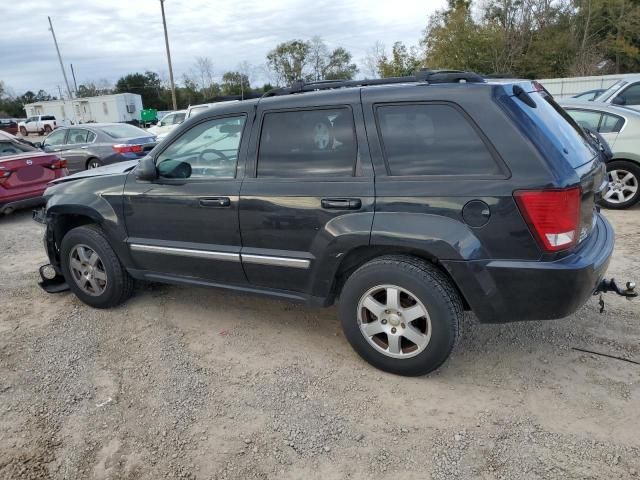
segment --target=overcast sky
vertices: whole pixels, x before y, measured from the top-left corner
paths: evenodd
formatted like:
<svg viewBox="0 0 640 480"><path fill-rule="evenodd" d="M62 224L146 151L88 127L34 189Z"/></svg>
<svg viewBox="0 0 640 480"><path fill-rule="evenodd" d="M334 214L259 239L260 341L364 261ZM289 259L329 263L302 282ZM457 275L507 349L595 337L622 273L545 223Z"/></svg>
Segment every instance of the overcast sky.
<svg viewBox="0 0 640 480"><path fill-rule="evenodd" d="M212 59L217 77L245 60L256 67L253 80L258 84L266 79L258 67L264 65L266 53L280 42L296 38L307 39L319 34L330 47L343 46L349 50L358 64L377 39L389 47L398 39L409 45L416 45L430 13L444 5L447 0L333 0L246 0L237 2L217 0L165 0L165 6L176 82L191 68L196 56L206 56ZM47 20L51 15L65 65L73 64L78 84L105 79L113 84L123 74L150 69L168 78L159 0L19 0L3 6L0 34L0 79L18 95L29 89L35 91L43 89L57 96L58 86L64 85Z"/></svg>

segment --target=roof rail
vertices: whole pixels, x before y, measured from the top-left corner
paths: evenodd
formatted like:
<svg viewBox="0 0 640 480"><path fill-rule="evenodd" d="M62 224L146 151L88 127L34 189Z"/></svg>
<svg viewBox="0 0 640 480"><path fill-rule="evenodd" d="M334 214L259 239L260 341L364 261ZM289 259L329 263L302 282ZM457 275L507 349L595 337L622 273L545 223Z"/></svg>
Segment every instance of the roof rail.
<svg viewBox="0 0 640 480"><path fill-rule="evenodd" d="M424 83L428 84L443 83L486 83L485 79L476 73L456 70L437 70L423 69L411 76L395 77L391 77L376 79L346 80L325 80L309 82L302 80L297 80L288 87L278 88L267 91L261 98L267 97L300 93L322 90L377 85L381 85L403 83Z"/></svg>

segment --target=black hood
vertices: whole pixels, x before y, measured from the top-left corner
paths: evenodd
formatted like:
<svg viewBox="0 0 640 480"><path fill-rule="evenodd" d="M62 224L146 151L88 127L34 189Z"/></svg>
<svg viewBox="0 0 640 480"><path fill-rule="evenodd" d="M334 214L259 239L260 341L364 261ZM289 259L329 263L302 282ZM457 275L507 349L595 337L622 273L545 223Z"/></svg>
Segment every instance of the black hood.
<svg viewBox="0 0 640 480"><path fill-rule="evenodd" d="M125 173L130 171L137 166L139 159L127 161L119 162L111 165L83 171L64 177L52 181L51 184L56 184L92 177L102 176L116 174Z"/></svg>

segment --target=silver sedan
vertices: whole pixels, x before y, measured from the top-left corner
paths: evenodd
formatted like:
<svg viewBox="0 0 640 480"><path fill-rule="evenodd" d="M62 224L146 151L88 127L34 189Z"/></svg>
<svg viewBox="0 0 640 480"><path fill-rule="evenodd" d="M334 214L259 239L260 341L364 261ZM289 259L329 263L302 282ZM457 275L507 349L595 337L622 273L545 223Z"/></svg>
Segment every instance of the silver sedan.
<svg viewBox="0 0 640 480"><path fill-rule="evenodd" d="M608 208L619 209L627 208L640 201L640 112L629 108L594 102L584 102L565 100L558 102L579 125L600 133L609 144L613 154L613 158L607 165L609 181L608 190L604 195L601 203Z"/></svg>

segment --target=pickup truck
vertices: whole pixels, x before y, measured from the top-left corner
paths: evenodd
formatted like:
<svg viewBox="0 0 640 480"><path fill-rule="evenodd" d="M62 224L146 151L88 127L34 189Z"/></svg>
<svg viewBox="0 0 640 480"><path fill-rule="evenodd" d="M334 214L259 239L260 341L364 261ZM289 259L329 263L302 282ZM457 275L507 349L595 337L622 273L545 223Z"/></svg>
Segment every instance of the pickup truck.
<svg viewBox="0 0 640 480"><path fill-rule="evenodd" d="M31 133L42 134L48 134L58 127L63 125L56 121L55 115L38 115L29 117L24 121L20 122L18 125L20 133L24 137Z"/></svg>

